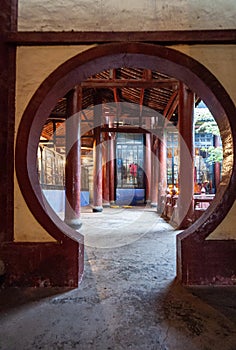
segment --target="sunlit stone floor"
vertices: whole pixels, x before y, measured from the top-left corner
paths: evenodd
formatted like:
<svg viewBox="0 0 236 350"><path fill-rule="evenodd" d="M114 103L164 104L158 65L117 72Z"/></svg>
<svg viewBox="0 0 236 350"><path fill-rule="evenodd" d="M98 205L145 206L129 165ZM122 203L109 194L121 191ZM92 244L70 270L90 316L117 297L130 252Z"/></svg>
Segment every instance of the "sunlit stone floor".
<svg viewBox="0 0 236 350"><path fill-rule="evenodd" d="M14 289L0 291L0 349L9 350L58 349L101 350L112 349L172 350L217 349L232 350L236 349L236 292L234 288L184 288L175 281L175 252L176 232L150 208L128 209L120 208L118 209L105 209L103 213L93 213L88 209L82 213L83 224L81 231L85 236L85 269L83 281L78 289L66 290L62 288Z"/></svg>

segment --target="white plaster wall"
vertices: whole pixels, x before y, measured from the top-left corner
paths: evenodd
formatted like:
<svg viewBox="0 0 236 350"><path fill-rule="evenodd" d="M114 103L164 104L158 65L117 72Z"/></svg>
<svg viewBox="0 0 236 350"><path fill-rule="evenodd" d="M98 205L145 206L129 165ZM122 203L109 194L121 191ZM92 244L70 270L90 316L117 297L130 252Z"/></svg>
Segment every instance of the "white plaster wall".
<svg viewBox="0 0 236 350"><path fill-rule="evenodd" d="M210 240L221 240L236 239L236 224L235 226L236 220L236 202L234 202L234 204L227 216L223 221L216 229L208 238Z"/></svg>
<svg viewBox="0 0 236 350"><path fill-rule="evenodd" d="M219 45L213 45L205 46L195 45L193 46L177 46L178 50L194 58L201 63L212 72L215 76L221 83L224 87L236 105L236 72L235 68L236 56L236 45L227 45L223 46ZM236 202L235 202L229 213L223 221L217 228L207 239L236 239Z"/></svg>
<svg viewBox="0 0 236 350"><path fill-rule="evenodd" d="M65 61L86 49L86 46L74 47L76 46L62 47L36 47L32 48L28 47L20 47L17 51L17 62L16 85L16 135L21 118L24 111L32 96L44 79L61 64ZM14 196L14 223L15 241L29 241L33 242L42 241L50 241L54 239L44 230L31 213L26 204L19 188L16 178L15 177Z"/></svg>
<svg viewBox="0 0 236 350"><path fill-rule="evenodd" d="M59 31L63 30L68 31L72 30L77 31L131 31L164 30L212 29L231 29L236 27L236 0L137 0L56 0L19 0L19 16L18 29L24 31L36 30L37 31Z"/></svg>
<svg viewBox="0 0 236 350"><path fill-rule="evenodd" d="M84 46L70 46L62 47L20 47L17 51L17 87L16 110L16 133L23 112L34 92L45 78L63 62L88 48ZM236 46L230 45L210 45L208 46L200 45L194 46L175 46L176 49L196 59L208 68L217 78L223 85L236 104L236 73L235 69L236 55ZM16 180L15 183L15 241L47 241L52 239L42 227L37 222L30 212L20 192ZM236 239L235 218L236 220L236 204L234 206L223 222L210 237L212 239Z"/></svg>

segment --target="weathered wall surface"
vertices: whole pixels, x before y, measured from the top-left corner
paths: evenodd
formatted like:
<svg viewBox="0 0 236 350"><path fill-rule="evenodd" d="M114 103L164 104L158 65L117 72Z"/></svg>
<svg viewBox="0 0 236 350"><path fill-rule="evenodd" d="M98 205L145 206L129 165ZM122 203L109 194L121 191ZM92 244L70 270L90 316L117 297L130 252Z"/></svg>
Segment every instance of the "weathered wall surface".
<svg viewBox="0 0 236 350"><path fill-rule="evenodd" d="M131 31L166 30L213 29L230 29L235 28L236 8L236 0L178 0L174 1L164 0L132 0L126 1L106 0L60 0L56 1L50 0L19 0L19 9L18 30L27 31L97 31ZM73 47L49 47L19 48L17 55L17 99L16 132L23 112L31 97L42 81L59 65L86 48L81 46ZM236 103L236 74L235 70L236 50L234 46L222 46L178 46L177 49L195 58L205 65L221 82ZM42 241L51 240L51 238L36 221L28 209L20 192L16 180L15 182L15 239L21 241ZM236 205L211 237L213 238L224 238L236 237L236 230L233 229L236 215Z"/></svg>
<svg viewBox="0 0 236 350"><path fill-rule="evenodd" d="M72 0L30 0L19 0L19 17L18 30L57 31L64 30L68 31L72 30L105 31L132 31L159 30L210 29L235 28L236 6L235 0L177 0L173 1L165 0L119 0L80 0L76 1Z"/></svg>
<svg viewBox="0 0 236 350"><path fill-rule="evenodd" d="M192 57L201 63L212 72L215 76L221 83L229 94L236 105L236 72L235 68L236 56L236 45L230 45L224 46L218 45L200 46L196 45L194 46L178 46L178 50ZM236 218L236 202L226 217L223 221L217 228L207 239L236 239L236 230L235 226Z"/></svg>
<svg viewBox="0 0 236 350"><path fill-rule="evenodd" d="M16 116L16 132L23 112L34 92L45 78L62 63L78 53L83 51L89 47L82 46L76 46L62 47L20 47L17 52L17 97L16 101L17 105ZM198 45L194 46L176 46L176 49L194 58L206 66L217 78L223 85L236 104L236 73L235 69L236 55L236 47L232 45L211 45L209 46ZM16 181L15 192L15 239L18 241L46 241L52 239L42 227L36 221L28 209L20 192ZM236 204L223 222L211 236L212 239L223 239L236 238L235 222L236 214ZM22 223L22 217L24 217L24 221Z"/></svg>
<svg viewBox="0 0 236 350"><path fill-rule="evenodd" d="M73 56L86 49L87 47L83 46L77 47L65 47L38 47L30 48L26 47L18 48L17 53L17 73L16 96L16 134L23 113L32 96L39 86L47 77L51 73L61 64ZM15 178L14 203L14 223L15 241L29 241L33 242L44 241L51 241L53 239L39 224L28 209L20 190L16 179Z"/></svg>

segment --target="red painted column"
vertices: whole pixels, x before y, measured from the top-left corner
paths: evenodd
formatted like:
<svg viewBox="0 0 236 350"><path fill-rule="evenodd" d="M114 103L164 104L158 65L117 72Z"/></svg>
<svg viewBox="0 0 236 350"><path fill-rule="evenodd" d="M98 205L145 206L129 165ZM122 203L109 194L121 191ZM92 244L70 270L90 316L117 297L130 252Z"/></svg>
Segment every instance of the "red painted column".
<svg viewBox="0 0 236 350"><path fill-rule="evenodd" d="M145 178L145 192L146 204L150 205L151 201L151 162L152 158L151 139L151 134L149 133L148 132L145 136Z"/></svg>
<svg viewBox="0 0 236 350"><path fill-rule="evenodd" d="M162 213L164 209L165 200L167 185L167 142L166 131L167 130L163 129L159 137L158 144L158 156L159 160L158 175L158 205L157 209L158 213Z"/></svg>
<svg viewBox="0 0 236 350"><path fill-rule="evenodd" d="M16 69L16 47L13 45L9 45L5 42L6 36L1 35L0 38L0 118L0 157L1 161L0 174L0 211L1 215L0 226L0 242L6 242L13 241L14 237L14 155L15 111L15 91ZM17 31L17 21L18 1L16 0L1 1L0 22L0 33L7 33L11 31Z"/></svg>
<svg viewBox="0 0 236 350"><path fill-rule="evenodd" d="M115 203L115 157L115 135L116 134L112 133L109 143L109 176L109 189L110 203L111 205Z"/></svg>
<svg viewBox="0 0 236 350"><path fill-rule="evenodd" d="M101 126L102 110L102 106L103 105L99 104L95 106L94 111L94 129L93 152L93 160L94 164L93 169L93 212L102 212L103 210L102 201L103 203L102 188L102 154L101 131Z"/></svg>
<svg viewBox="0 0 236 350"><path fill-rule="evenodd" d="M152 143L152 159L151 164L152 168L151 177L151 207L155 208L156 206L157 208L158 194L158 151L158 140L156 136L154 135L152 135L153 142Z"/></svg>
<svg viewBox="0 0 236 350"><path fill-rule="evenodd" d="M104 135L104 141L102 146L103 154L103 201L103 207L110 207L109 188L109 180L110 182L109 176L110 178L109 169L109 136L108 132L105 132ZM104 119L104 126L109 127L109 118L108 113L109 115L109 109L107 112L105 108Z"/></svg>
<svg viewBox="0 0 236 350"><path fill-rule="evenodd" d="M102 149L103 153L103 207L110 207L109 196L109 183L110 179L109 174L109 140L108 133L105 133L103 147Z"/></svg>
<svg viewBox="0 0 236 350"><path fill-rule="evenodd" d="M68 93L67 106L66 136L66 150L67 156L66 156L65 179L65 192L66 196L65 209L65 222L70 226L76 229L80 228L82 224L80 216L81 212L80 196L81 178L81 160L80 154L81 150L80 133L80 118L79 111L83 107L81 106L82 96L82 91L80 87L76 87L76 88Z"/></svg>
<svg viewBox="0 0 236 350"><path fill-rule="evenodd" d="M218 162L217 161L214 165L215 184L215 188L216 192L221 180L221 164ZM220 136L216 135L214 137L214 146L216 147L220 147Z"/></svg>
<svg viewBox="0 0 236 350"><path fill-rule="evenodd" d="M194 211L193 199L194 191L194 139L193 128L194 106L194 94L187 86L180 82L179 91L179 103L178 114L179 136L179 196L177 204L177 215L176 219L177 223L179 229L183 229L188 227L192 222Z"/></svg>

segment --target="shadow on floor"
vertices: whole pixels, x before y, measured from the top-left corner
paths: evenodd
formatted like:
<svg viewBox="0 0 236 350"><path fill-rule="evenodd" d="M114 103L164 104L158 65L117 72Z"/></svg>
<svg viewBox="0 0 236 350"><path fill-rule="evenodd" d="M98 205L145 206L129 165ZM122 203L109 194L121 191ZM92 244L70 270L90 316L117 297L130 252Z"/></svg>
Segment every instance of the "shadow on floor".
<svg viewBox="0 0 236 350"><path fill-rule="evenodd" d="M186 289L207 304L222 313L226 317L236 324L236 286L208 286L210 287L204 286L198 287L190 287Z"/></svg>
<svg viewBox="0 0 236 350"><path fill-rule="evenodd" d="M71 288L61 287L44 287L46 288L35 287L37 288L31 287L22 288L14 287L0 289L0 313L5 312L11 309L20 307L31 302L40 301L46 298L62 294L67 292L71 290Z"/></svg>

